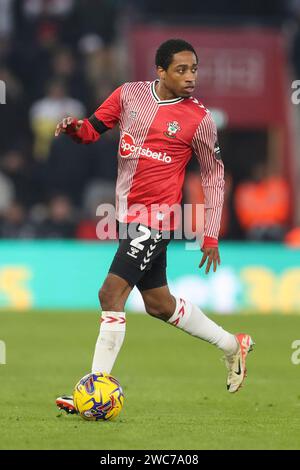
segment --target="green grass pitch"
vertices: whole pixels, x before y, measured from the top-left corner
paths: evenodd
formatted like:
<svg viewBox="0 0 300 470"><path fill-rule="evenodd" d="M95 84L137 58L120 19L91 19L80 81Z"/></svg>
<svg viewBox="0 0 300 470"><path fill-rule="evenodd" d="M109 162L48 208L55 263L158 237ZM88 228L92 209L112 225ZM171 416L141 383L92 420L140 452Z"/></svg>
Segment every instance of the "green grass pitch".
<svg viewBox="0 0 300 470"><path fill-rule="evenodd" d="M89 371L99 326L97 313L36 312L22 314L0 313L0 340L5 341L7 350L7 365L0 365L0 397L1 449L161 449L165 450L188 449L300 449L300 365L293 365L291 361L293 340L300 339L300 316L238 316L214 317L222 326L234 332L245 331L253 335L256 342L255 351L249 355L248 377L242 390L233 396L228 393L225 386L226 372L220 358L222 354L216 348L148 316L128 314L126 339L113 372L123 386L125 394L124 410L115 422L87 422L76 416L68 416L59 412L54 405L57 394L70 393L76 381Z"/></svg>

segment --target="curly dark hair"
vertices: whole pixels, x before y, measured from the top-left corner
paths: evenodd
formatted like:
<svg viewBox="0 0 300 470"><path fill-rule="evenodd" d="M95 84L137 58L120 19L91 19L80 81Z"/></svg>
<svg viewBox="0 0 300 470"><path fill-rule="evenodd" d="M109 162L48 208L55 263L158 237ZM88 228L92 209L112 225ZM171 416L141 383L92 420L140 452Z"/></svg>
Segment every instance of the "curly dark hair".
<svg viewBox="0 0 300 470"><path fill-rule="evenodd" d="M196 52L192 45L184 40L180 39L169 39L160 45L156 52L155 59L155 63L157 67L159 66L166 70L167 70L173 59L173 55L179 52L190 51L194 53L196 57L198 63L198 57Z"/></svg>

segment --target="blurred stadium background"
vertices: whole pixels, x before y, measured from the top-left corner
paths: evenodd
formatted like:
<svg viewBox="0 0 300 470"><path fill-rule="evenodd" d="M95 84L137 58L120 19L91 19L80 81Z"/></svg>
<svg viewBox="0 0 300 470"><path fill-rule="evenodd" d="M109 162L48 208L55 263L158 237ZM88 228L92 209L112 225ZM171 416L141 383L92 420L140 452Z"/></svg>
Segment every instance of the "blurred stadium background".
<svg viewBox="0 0 300 470"><path fill-rule="evenodd" d="M226 171L226 196L221 231L223 264L217 274L206 277L197 271L198 252L186 253L177 241L169 249L169 281L177 293L183 292L202 307L214 312L231 313L244 311L264 313L300 313L300 170L299 149L300 107L291 97L298 92L291 84L300 77L300 1L267 0L239 1L229 0L199 1L117 0L0 0L0 80L6 85L6 104L0 105L0 308L21 310L47 308L98 308L97 291L105 275L115 248L114 243L97 241L95 228L97 223L96 208L99 203L114 201L118 131L107 133L93 146L78 146L67 138L53 139L55 124L66 115L86 116L91 114L113 89L125 81L155 78L154 54L158 44L170 37L183 37L194 45L200 57L199 81L195 95L211 109L217 122ZM197 162L193 160L188 168L183 202L194 203L203 201ZM142 311L141 298L135 292L127 303L131 310Z"/></svg>

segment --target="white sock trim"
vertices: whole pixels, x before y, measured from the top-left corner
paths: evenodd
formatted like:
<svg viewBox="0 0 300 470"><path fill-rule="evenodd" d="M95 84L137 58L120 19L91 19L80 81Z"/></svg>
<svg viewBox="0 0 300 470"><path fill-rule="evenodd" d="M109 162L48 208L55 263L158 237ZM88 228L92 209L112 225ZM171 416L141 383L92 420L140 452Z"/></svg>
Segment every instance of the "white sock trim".
<svg viewBox="0 0 300 470"><path fill-rule="evenodd" d="M172 324L174 326L182 329L187 322L191 314L192 306L190 302L185 300L181 298L175 298L176 302L176 306L174 314L172 316L168 321L168 323Z"/></svg>
<svg viewBox="0 0 300 470"><path fill-rule="evenodd" d="M125 331L126 325L126 314L125 312L103 311L102 310L100 331Z"/></svg>

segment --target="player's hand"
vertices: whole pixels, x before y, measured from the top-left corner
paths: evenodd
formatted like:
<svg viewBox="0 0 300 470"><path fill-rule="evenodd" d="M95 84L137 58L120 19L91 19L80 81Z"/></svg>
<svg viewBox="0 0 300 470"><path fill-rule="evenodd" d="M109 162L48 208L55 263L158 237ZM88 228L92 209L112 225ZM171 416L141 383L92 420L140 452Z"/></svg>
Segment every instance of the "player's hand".
<svg viewBox="0 0 300 470"><path fill-rule="evenodd" d="M59 136L62 133L73 133L77 131L81 128L83 121L71 117L67 117L57 124L55 132L55 137Z"/></svg>
<svg viewBox="0 0 300 470"><path fill-rule="evenodd" d="M203 254L199 267L200 269L205 263L207 261L206 267L205 274L208 274L210 270L212 263L213 265L213 272L216 272L217 268L217 266L221 263L219 251L218 247L203 247L201 251L203 252Z"/></svg>

